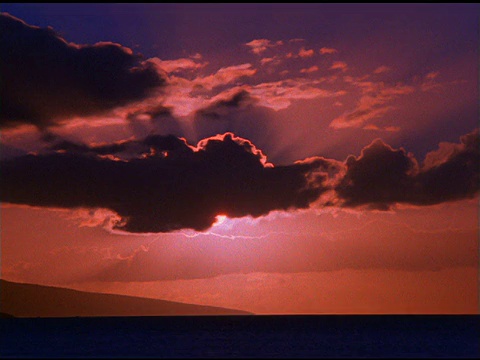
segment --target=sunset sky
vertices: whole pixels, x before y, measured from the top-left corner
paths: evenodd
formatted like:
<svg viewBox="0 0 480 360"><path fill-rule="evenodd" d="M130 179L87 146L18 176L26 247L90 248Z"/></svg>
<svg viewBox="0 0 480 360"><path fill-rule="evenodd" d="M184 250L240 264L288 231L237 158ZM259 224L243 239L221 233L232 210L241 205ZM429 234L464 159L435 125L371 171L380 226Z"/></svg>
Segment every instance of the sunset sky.
<svg viewBox="0 0 480 360"><path fill-rule="evenodd" d="M0 8L0 93L1 279L234 308L261 314L479 313L479 201L480 161L478 91L479 4L2 4Z"/></svg>

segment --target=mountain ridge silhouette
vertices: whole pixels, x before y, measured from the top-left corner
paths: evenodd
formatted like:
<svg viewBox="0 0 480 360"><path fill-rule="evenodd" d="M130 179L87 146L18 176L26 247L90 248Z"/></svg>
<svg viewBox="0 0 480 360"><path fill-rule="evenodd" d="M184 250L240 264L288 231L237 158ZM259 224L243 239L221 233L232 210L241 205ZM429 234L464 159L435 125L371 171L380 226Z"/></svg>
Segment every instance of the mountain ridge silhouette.
<svg viewBox="0 0 480 360"><path fill-rule="evenodd" d="M124 295L95 293L59 287L22 283L18 283L0 279L0 312L6 317L85 317L108 316L151 316L192 315L252 315L252 313L240 310L211 306L200 305Z"/></svg>

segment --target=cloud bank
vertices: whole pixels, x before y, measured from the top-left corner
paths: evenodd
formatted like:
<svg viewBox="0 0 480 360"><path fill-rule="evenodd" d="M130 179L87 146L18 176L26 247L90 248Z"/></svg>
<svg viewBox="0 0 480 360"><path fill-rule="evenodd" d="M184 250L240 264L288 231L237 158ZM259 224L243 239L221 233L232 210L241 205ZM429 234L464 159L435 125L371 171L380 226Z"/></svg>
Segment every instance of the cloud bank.
<svg viewBox="0 0 480 360"><path fill-rule="evenodd" d="M478 129L471 133L461 137L461 144L441 143L439 150L428 153L421 168L414 157L403 149L395 150L378 139L363 149L359 157L349 156L345 162L346 172L344 177L336 188L337 193L342 202L342 206L353 207L364 205L377 209L386 210L394 203L405 203L417 205L430 205L467 198L471 198L478 192L480 184L480 147L479 134Z"/></svg>
<svg viewBox="0 0 480 360"><path fill-rule="evenodd" d="M314 157L283 166L275 166L268 162L262 151L249 141L229 133L201 140L195 148L182 138L156 135L140 140L93 147L64 141L54 143L49 151L19 157L1 162L2 175L0 182L2 188L1 201L39 206L69 208L106 208L115 212L120 216L113 229L136 233L168 232L186 228L203 231L215 224L216 216L222 214L231 218L248 216L259 217L275 210L307 209L316 201L316 206L366 207L385 211L397 203L428 205L474 197L479 190L480 176L480 146L478 130L462 137L460 144L442 143L439 149L428 154L421 167L415 157L402 149L393 149L379 138L364 148L359 157L349 156L344 163L321 157Z"/></svg>
<svg viewBox="0 0 480 360"><path fill-rule="evenodd" d="M80 45L67 42L50 28L42 28L31 26L3 12L0 16L0 53L2 54L0 62L0 97L1 101L0 128L13 127L27 123L42 128L55 124L62 120L77 116L89 116L102 113L117 107L146 98L155 90L161 89L166 80L150 61L143 61L129 49L115 43L104 42L93 45Z"/></svg>
<svg viewBox="0 0 480 360"><path fill-rule="evenodd" d="M328 171L337 166L335 162L320 158L297 162L291 165L275 167L267 162L264 154L249 141L228 133L221 136L204 139L194 148L183 139L172 136L151 136L141 141L95 147L64 142L55 145L52 152L36 155L32 154L1 162L2 174L0 181L2 188L1 201L40 206L68 208L106 208L115 212L122 218L114 225L115 229L134 233L167 232L185 228L205 230L213 224L217 215L222 214L232 218L250 215L256 217L267 214L273 210L284 210L306 208L327 190ZM121 157L122 152L130 153L130 158Z"/></svg>

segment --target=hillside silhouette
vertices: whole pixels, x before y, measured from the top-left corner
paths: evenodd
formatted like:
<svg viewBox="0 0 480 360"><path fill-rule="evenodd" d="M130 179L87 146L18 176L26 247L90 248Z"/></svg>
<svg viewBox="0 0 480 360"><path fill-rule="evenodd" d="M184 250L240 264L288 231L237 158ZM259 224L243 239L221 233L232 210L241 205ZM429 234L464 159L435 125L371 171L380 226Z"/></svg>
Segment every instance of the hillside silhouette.
<svg viewBox="0 0 480 360"><path fill-rule="evenodd" d="M184 303L121 295L105 294L86 292L63 288L21 283L16 283L0 279L0 312L6 316L23 317L67 317L116 316L151 316L174 315L246 315L251 313L243 311L225 308Z"/></svg>

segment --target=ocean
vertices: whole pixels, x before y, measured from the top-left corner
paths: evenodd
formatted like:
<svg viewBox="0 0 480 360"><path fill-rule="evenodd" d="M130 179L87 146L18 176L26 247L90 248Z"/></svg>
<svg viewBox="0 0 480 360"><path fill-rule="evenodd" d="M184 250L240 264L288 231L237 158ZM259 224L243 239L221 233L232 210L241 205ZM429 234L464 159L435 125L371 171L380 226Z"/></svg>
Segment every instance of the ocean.
<svg viewBox="0 0 480 360"><path fill-rule="evenodd" d="M277 316L247 315L243 316L199 316L123 317L59 318L0 318L0 358L6 358L314 358L480 358L480 316L474 315L284 315Z"/></svg>

